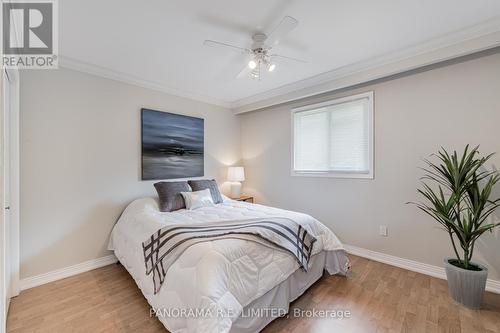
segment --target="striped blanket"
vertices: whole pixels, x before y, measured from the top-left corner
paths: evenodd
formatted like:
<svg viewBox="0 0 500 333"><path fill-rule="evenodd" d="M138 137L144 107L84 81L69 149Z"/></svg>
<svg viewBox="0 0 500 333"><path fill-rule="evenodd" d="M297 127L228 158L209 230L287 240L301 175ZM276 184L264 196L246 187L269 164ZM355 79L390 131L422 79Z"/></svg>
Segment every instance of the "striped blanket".
<svg viewBox="0 0 500 333"><path fill-rule="evenodd" d="M235 238L257 242L271 247L286 251L295 257L300 267L306 271L316 238L305 230L301 225L291 219L279 217L229 221L223 221L191 225L171 225L160 229L142 243L147 276L152 273L155 295L159 291L163 283L168 269L186 249L197 243L229 238Z"/></svg>

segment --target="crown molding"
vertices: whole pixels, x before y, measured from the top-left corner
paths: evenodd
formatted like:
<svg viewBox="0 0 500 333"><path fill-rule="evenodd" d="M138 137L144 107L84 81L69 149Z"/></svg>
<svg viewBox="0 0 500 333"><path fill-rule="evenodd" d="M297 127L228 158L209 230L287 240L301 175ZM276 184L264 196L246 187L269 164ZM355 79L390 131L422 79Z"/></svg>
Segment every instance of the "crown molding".
<svg viewBox="0 0 500 333"><path fill-rule="evenodd" d="M426 66L479 52L500 46L500 16L486 22L432 39L418 45L349 65L254 95L234 101L228 101L197 93L171 87L135 76L61 55L59 59L59 66L97 76L102 77L136 86L230 109L236 114L248 112L273 106L356 85L402 73Z"/></svg>
<svg viewBox="0 0 500 333"><path fill-rule="evenodd" d="M493 48L500 46L500 17L482 23L429 40L421 44L398 51L346 66L270 90L265 92L241 99L231 103L231 108L235 114L257 110L332 91L368 82L445 61Z"/></svg>
<svg viewBox="0 0 500 333"><path fill-rule="evenodd" d="M132 75L117 71L104 67L88 63L72 58L60 55L59 58L59 67L65 68L93 75L132 85L168 94L222 107L226 108L230 108L230 103L219 99L192 92L185 91L170 87Z"/></svg>

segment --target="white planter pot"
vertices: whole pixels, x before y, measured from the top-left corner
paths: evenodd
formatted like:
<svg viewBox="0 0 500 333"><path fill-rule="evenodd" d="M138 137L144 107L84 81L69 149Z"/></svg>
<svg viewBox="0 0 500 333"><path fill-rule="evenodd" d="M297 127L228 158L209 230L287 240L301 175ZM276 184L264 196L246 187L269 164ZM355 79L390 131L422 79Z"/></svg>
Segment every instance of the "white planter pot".
<svg viewBox="0 0 500 333"><path fill-rule="evenodd" d="M448 261L457 259L453 258L445 258L444 262L448 283L448 288L450 296L456 301L471 309L479 309L480 307L485 289L488 272L488 269L482 265L474 263L470 263L482 269L478 271L468 270L453 265Z"/></svg>

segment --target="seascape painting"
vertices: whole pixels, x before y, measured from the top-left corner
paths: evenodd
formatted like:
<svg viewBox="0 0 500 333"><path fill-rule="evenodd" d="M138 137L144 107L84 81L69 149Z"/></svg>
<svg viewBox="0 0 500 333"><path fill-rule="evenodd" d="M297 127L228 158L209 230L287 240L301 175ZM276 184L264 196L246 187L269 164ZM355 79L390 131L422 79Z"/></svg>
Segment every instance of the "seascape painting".
<svg viewBox="0 0 500 333"><path fill-rule="evenodd" d="M165 112L146 109L141 109L142 129L142 179L147 180L170 179L196 177L200 177L204 176L204 120L200 118L186 116Z"/></svg>

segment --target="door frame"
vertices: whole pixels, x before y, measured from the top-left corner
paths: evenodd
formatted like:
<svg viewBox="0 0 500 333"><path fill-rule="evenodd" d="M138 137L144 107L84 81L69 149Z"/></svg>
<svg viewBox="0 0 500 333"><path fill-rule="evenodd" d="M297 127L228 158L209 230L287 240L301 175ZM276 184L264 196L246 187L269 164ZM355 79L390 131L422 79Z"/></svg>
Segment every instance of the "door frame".
<svg viewBox="0 0 500 333"><path fill-rule="evenodd" d="M3 146L1 150L0 162L2 173L1 177L3 178L3 164L9 162L9 217L7 222L4 218L4 209L3 205L5 196L5 179L1 180L0 198L2 213L0 217L1 256L0 261L1 266L0 271L2 283L0 293L1 301L0 308L1 314L0 332L6 331L6 320L11 298L18 295L20 290L19 275L20 262L19 213L19 142L19 72L15 70L0 69L0 90L1 88L0 97L0 138L3 142L5 126L9 128L8 147ZM9 157L6 162L4 152L7 148L9 152ZM7 109L5 100L8 99L8 109ZM6 285L6 281L10 281L10 285ZM6 278L8 273L11 278ZM7 92L9 96L5 96Z"/></svg>
<svg viewBox="0 0 500 333"><path fill-rule="evenodd" d="M7 298L5 281L6 279L6 270L5 265L6 259L5 250L6 252L5 239L6 241L4 214L0 214L0 288L0 333L6 332L6 317L8 305L10 299ZM0 202L4 202L4 185L3 172L4 156L3 149L4 127L4 111L6 103L4 93L4 87L6 79L6 73L2 70L0 74L0 106L1 110L0 115L0 140L2 140L0 147L0 173L2 174L0 177Z"/></svg>
<svg viewBox="0 0 500 333"><path fill-rule="evenodd" d="M4 84L9 84L11 93L10 100L9 128L10 132L9 142L10 162L10 227L9 225L10 239L10 270L11 274L10 297L14 297L20 294L20 200L20 77L18 69L5 69L9 80Z"/></svg>
<svg viewBox="0 0 500 333"><path fill-rule="evenodd" d="M19 178L20 174L19 145L19 109L20 105L19 100L20 95L19 92L20 83L18 70L8 69L2 69L0 75L2 75L2 94L4 99L8 99L8 111L4 100L1 104L2 130L2 139L5 134L3 129L8 126L8 147L4 147L4 150L8 149L9 156L7 161L5 161L5 155L2 149L2 164L9 162L9 216L8 221L2 221L10 224L2 229L2 233L6 231L9 233L1 236L8 240L8 248L3 245L2 252L3 266L2 270L3 278L7 278L6 274L11 275L6 281L10 281L10 285L2 285L2 297L3 319L4 321L9 308L10 298L17 296L20 291L19 271L20 269L20 237L19 230L20 218L20 202L19 189L20 183ZM1 210L7 209L3 205L5 195L3 181L2 184L2 205ZM6 92L10 96L5 96ZM5 321L1 324L5 325Z"/></svg>

